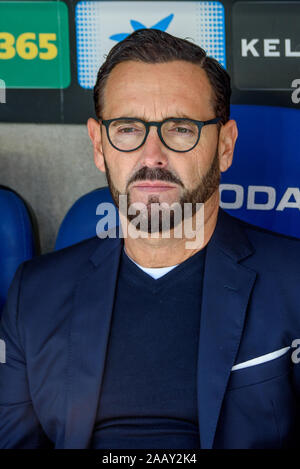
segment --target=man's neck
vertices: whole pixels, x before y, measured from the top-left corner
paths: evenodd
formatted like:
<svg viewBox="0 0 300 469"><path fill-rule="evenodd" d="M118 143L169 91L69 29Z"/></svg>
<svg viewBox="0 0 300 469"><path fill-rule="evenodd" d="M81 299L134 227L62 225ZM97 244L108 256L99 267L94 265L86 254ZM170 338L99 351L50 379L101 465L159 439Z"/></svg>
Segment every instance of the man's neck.
<svg viewBox="0 0 300 469"><path fill-rule="evenodd" d="M201 244L193 248L187 248L187 243L190 243L192 240L185 237L178 238L174 237L166 238L154 238L150 236L146 238L139 237L135 239L129 236L124 239L125 248L127 253L135 262L144 267L154 268L171 266L180 263L184 261L206 246L210 239L214 231L217 221L219 206L219 198L217 193L211 199L204 204L204 224L200 229L204 229Z"/></svg>

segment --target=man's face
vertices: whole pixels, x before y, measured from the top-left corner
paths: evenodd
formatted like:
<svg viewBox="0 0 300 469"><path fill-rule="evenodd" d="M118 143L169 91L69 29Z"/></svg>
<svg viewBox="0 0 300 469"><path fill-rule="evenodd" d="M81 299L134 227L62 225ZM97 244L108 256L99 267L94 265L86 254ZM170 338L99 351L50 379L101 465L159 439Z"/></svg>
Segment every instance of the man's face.
<svg viewBox="0 0 300 469"><path fill-rule="evenodd" d="M95 158L98 168L106 171L109 185L114 199L118 206L118 194L128 194L130 203L141 202L148 206L153 202L165 202L170 205L175 202L183 203L188 202L206 202L218 189L220 173L220 164L218 156L218 125L209 125L202 128L200 140L195 148L188 152L178 153L165 147L158 136L156 127L151 127L146 141L142 147L132 152L125 153L117 150L110 145L104 126L101 126L101 140L99 144L100 150ZM160 64L149 64L131 61L119 64L113 69L107 81L104 94L104 108L102 114L104 120L122 117L134 117L148 121L160 121L170 117L182 117L205 121L216 117L213 106L213 92L205 72L199 66L183 61L177 61Z"/></svg>

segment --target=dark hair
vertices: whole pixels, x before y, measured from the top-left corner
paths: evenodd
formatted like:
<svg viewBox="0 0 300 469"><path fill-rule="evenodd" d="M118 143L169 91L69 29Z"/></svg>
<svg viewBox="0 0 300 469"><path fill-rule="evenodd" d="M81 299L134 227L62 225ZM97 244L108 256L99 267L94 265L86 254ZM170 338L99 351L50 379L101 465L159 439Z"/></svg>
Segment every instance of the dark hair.
<svg viewBox="0 0 300 469"><path fill-rule="evenodd" d="M125 61L137 61L147 63L164 63L177 60L183 60L200 66L206 73L214 93L214 101L213 105L215 110L216 116L220 117L223 124L228 121L230 114L230 98L231 94L230 77L224 68L213 58L207 56L205 51L201 47L186 40L175 37L165 32L154 29L142 29L134 32L125 39L114 46L110 51L98 72L96 83L94 89L94 97L95 111L98 118L101 118L101 110L104 104L104 90L107 79L113 68L118 64Z"/></svg>

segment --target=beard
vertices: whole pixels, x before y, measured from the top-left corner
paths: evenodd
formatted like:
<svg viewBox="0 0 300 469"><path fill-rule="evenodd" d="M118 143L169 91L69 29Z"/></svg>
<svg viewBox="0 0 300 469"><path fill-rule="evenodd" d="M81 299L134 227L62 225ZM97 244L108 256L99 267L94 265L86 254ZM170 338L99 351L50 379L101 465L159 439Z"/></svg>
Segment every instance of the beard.
<svg viewBox="0 0 300 469"><path fill-rule="evenodd" d="M130 194L127 189L125 194L119 192L112 180L109 168L104 157L104 162L109 189L114 202L118 209L120 210L119 195L127 195L127 211L125 214L130 223L138 216L142 213L142 218L145 220L146 224L140 223L140 229L149 233L157 232L162 233L166 228L164 215L168 220L167 229L172 229L183 221L184 208L185 204L190 204L191 209L190 216L194 216L198 209L197 204L204 204L213 194L219 186L220 182L220 174L218 152L216 151L215 155L210 167L201 179L199 183L193 190L187 190L181 180L166 169L144 167L139 170L131 177L127 183L127 187L132 183L141 180L158 180L178 184L184 189L179 201L175 205L175 210L166 207L160 203L159 196L155 195L149 195L146 208L143 212L137 210L134 215L129 214L129 208L132 204L130 198ZM155 210L159 212L157 217L153 217ZM138 224L135 229L139 229Z"/></svg>

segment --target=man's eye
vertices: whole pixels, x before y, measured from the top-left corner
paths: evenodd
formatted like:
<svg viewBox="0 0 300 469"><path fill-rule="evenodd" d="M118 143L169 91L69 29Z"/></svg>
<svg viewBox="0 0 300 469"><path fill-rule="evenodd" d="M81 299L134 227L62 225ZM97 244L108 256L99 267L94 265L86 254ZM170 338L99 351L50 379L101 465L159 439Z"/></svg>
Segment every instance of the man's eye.
<svg viewBox="0 0 300 469"><path fill-rule="evenodd" d="M119 128L118 131L120 133L124 133L122 134L126 133L128 134L132 133L136 133L140 131L140 130L134 127L121 127L123 128Z"/></svg>
<svg viewBox="0 0 300 469"><path fill-rule="evenodd" d="M120 128L119 127L118 132L123 133L131 133L135 131L136 130L132 127L122 127L124 128Z"/></svg>
<svg viewBox="0 0 300 469"><path fill-rule="evenodd" d="M190 129L185 127L176 127L172 130L176 132L174 133L185 134L191 134L194 132Z"/></svg>

